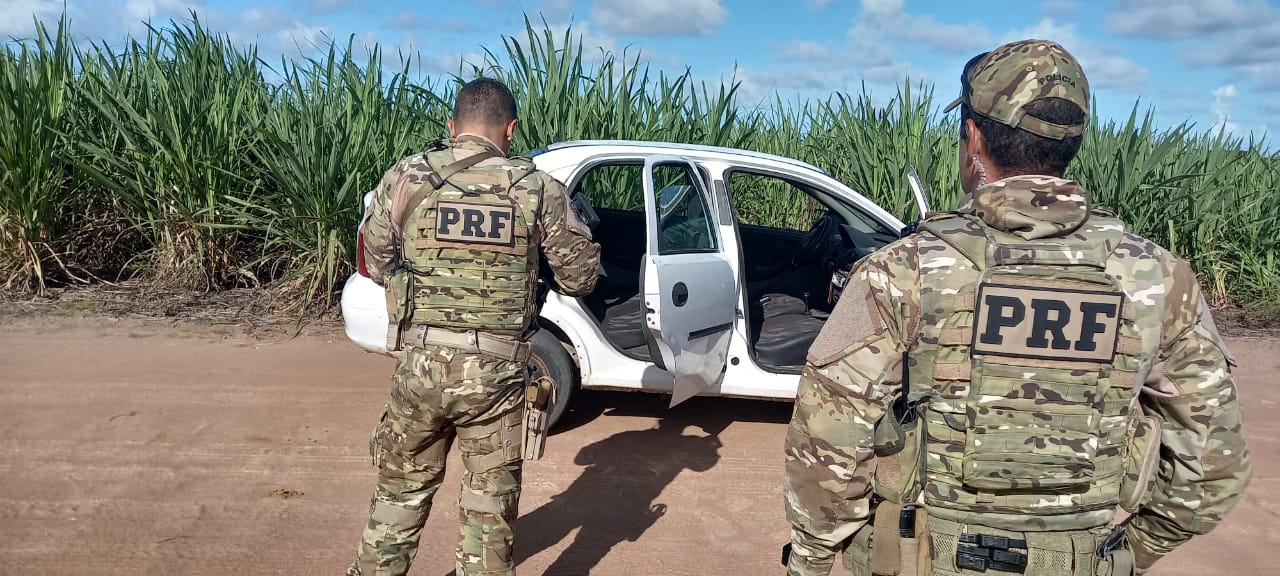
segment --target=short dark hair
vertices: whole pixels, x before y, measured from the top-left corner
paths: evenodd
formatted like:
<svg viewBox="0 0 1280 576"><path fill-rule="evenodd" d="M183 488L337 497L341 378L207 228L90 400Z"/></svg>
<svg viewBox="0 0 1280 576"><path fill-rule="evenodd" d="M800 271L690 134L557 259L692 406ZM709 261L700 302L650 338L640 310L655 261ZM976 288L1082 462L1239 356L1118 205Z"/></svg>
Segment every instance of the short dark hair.
<svg viewBox="0 0 1280 576"><path fill-rule="evenodd" d="M1083 141L1083 135L1069 137L1059 140L1040 136L1031 132L1013 127L975 113L967 103L962 103L960 120L962 125L971 117L982 134L992 161L1004 171L1022 174L1062 174L1079 151ZM1085 119L1085 111L1070 101L1062 98L1050 97L1027 104L1024 108L1026 114L1054 124L1067 125L1082 123ZM968 77L971 69L986 53L971 58L962 72L962 90L968 90Z"/></svg>
<svg viewBox="0 0 1280 576"><path fill-rule="evenodd" d="M490 78L476 78L463 86L457 94L453 111L453 118L456 123L467 125L481 124L491 126L501 126L517 118L517 110L514 97L508 87L501 81Z"/></svg>

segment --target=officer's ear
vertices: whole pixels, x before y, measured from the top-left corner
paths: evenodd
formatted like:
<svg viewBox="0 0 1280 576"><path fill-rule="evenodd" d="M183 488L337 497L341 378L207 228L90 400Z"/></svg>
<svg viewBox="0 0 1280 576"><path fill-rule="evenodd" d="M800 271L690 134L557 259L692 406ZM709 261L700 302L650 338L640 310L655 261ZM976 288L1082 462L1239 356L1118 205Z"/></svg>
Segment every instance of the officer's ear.
<svg viewBox="0 0 1280 576"><path fill-rule="evenodd" d="M451 138L456 139L457 137L457 132L455 126L454 120L451 118L449 118L446 123L448 132L449 132Z"/></svg>
<svg viewBox="0 0 1280 576"><path fill-rule="evenodd" d="M985 155L985 141L983 136L975 121L971 118L965 118L960 125L960 146L964 154L967 156L975 154Z"/></svg>
<svg viewBox="0 0 1280 576"><path fill-rule="evenodd" d="M513 141L515 128L518 122L518 119L513 119L505 126L505 132L504 136L508 142Z"/></svg>

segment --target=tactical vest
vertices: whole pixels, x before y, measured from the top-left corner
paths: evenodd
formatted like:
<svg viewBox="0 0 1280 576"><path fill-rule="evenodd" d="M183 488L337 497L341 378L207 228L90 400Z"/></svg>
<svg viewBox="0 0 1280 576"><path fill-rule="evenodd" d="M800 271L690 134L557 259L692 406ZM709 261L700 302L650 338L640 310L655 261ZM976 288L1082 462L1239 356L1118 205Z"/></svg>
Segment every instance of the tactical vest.
<svg viewBox="0 0 1280 576"><path fill-rule="evenodd" d="M1019 531L1064 531L1094 528L1112 521L1116 504L1133 511L1143 502L1154 481L1159 421L1141 414L1137 396L1158 352L1165 280L1159 260L1116 249L1125 236L1123 222L1097 213L1068 236L1030 241L984 226L973 216L951 214L924 222L919 236L920 318L903 375L910 381L910 402L894 405L915 414L914 423L888 433L878 425L877 438L897 434L897 446L876 446L882 457L876 484L877 496L898 504L924 504L931 518Z"/></svg>
<svg viewBox="0 0 1280 576"><path fill-rule="evenodd" d="M407 207L401 248L405 273L393 282L393 300L403 298L392 316L392 332L414 325L461 331L478 330L498 335L523 336L536 316L536 294L539 264L538 240L532 236L541 210L541 178L526 178L536 170L529 160L517 157L496 166L473 166L448 177L436 190L427 190L421 203ZM451 148L427 151L425 158L435 172L455 161ZM415 197L432 187L431 177L412 180L405 193ZM512 190L519 181L520 191Z"/></svg>

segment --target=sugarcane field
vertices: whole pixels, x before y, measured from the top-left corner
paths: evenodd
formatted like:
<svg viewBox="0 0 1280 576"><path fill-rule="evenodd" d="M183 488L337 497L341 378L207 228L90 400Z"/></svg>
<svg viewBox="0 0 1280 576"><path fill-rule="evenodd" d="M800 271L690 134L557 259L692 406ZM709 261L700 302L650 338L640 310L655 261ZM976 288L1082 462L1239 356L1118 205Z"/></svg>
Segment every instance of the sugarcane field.
<svg viewBox="0 0 1280 576"><path fill-rule="evenodd" d="M1271 574L1280 540L1280 388L1269 384L1280 372L1280 151L1266 132L1280 123L1279 13L1277 0L998 1L973 7L912 0L818 0L766 6L713 0L485 0L444 4L347 0L31 0L0 8L0 437L0 574L371 574L602 574L827 574L814 552L837 540L830 574ZM1075 556L1075 571L1059 572L1039 539L937 532L1040 511L1074 531L1094 517L1132 527ZM928 427L895 440L916 452L914 500L895 490L882 434L898 421ZM482 428L474 401L509 364L515 409ZM516 103L506 142L458 128L506 94ZM1046 84L1084 120L1045 120L1014 104ZM1033 140L1064 151L1062 172L1026 171ZM999 67L1019 56L1054 62L1055 72ZM1020 39L1070 56L1000 52ZM1184 537L1171 551L1139 550L1148 539ZM919 514L887 521L867 504ZM467 144L497 151L458 161ZM1016 530L1055 532L1023 516ZM892 532L892 561L873 547ZM1039 458L1021 476L1019 449ZM432 164L452 147L455 165Z"/></svg>

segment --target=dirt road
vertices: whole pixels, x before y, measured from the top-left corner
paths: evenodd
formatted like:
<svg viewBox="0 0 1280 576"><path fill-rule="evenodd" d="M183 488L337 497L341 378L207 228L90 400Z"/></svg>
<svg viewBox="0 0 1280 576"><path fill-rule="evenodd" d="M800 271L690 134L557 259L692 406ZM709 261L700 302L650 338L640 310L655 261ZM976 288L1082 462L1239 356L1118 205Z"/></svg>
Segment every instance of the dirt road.
<svg viewBox="0 0 1280 576"><path fill-rule="evenodd" d="M389 386L391 360L359 352L339 334L264 340L101 319L4 322L0 342L0 574L340 574L350 560L366 512L374 474L367 457L367 438ZM546 459L528 464L517 535L521 574L781 574L777 554L788 536L781 500L781 444L790 404L699 397L668 411L661 397L631 393L583 393L561 431L549 439ZM1280 370L1280 340L1233 340L1256 474L1242 506L1217 531L1184 547L1155 570L1155 575L1264 574L1274 569L1267 553L1280 547L1280 422L1280 388L1270 386ZM442 575L451 571L459 461L454 454L412 573Z"/></svg>

